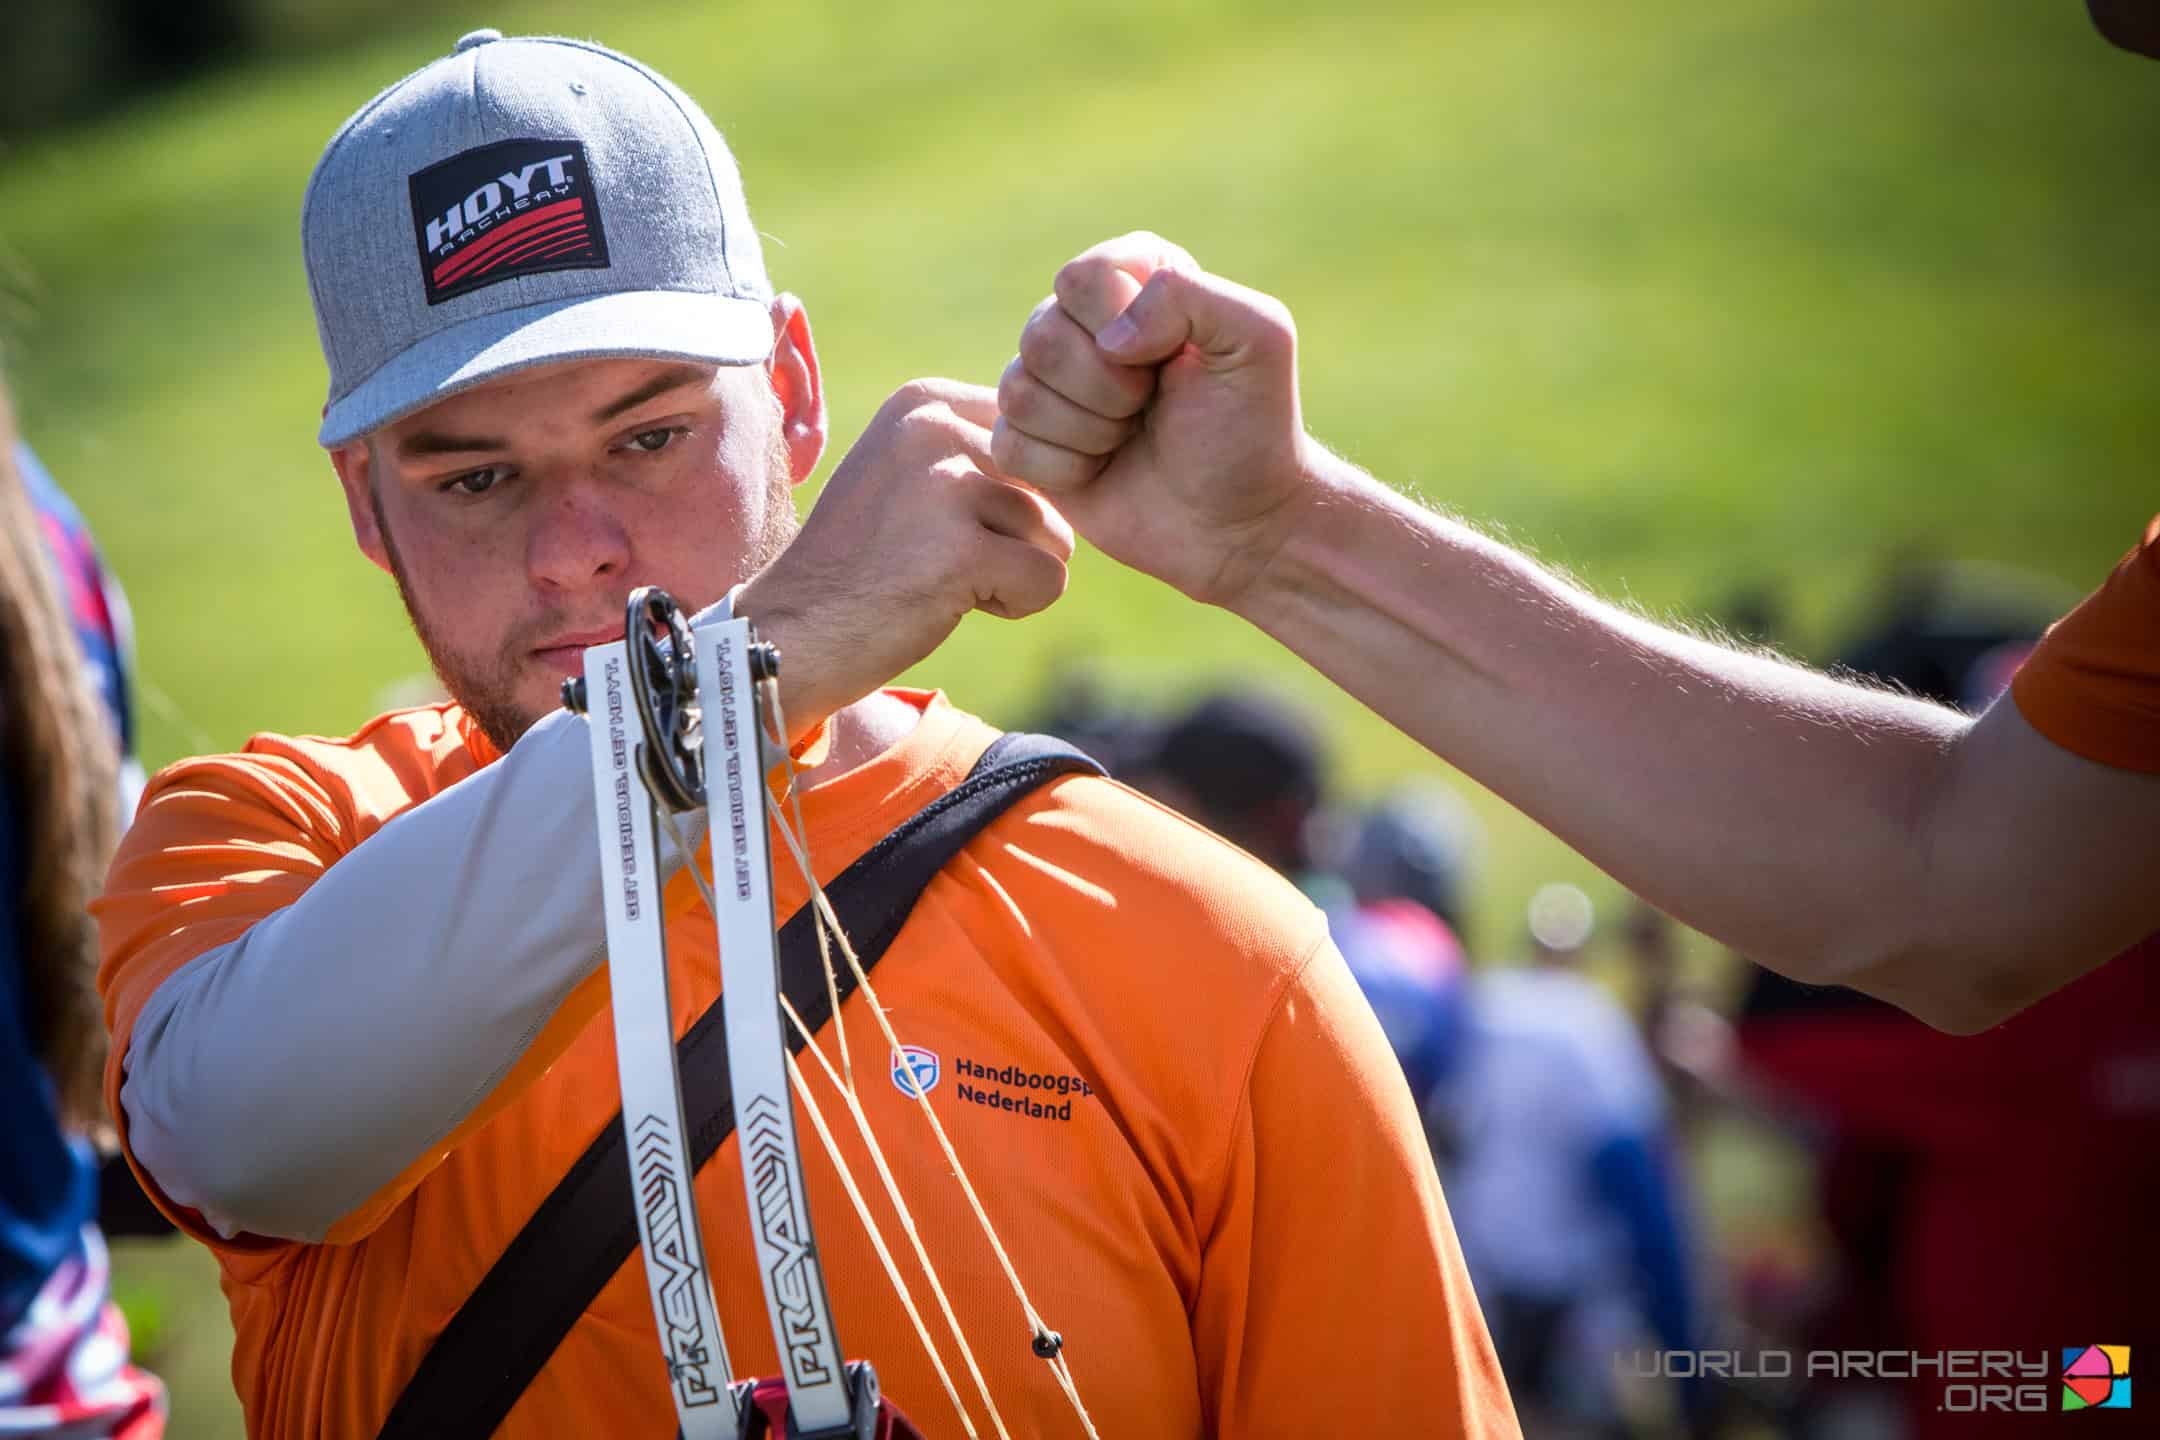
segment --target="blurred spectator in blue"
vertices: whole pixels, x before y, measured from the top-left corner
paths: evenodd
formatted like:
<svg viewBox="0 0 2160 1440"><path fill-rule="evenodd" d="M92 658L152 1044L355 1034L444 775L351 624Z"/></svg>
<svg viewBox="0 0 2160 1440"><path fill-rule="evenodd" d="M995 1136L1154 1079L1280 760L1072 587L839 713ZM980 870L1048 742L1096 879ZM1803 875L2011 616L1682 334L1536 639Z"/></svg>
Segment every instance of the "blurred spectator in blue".
<svg viewBox="0 0 2160 1440"><path fill-rule="evenodd" d="M1228 692L1210 695L1157 729L1153 748L1120 776L1249 851L1299 885L1326 913L1332 937L1381 1023L1431 1131L1430 1101L1457 1069L1465 1029L1465 954L1446 914L1460 916L1468 819L1436 802L1429 815L1417 811L1418 792L1407 792L1349 823L1324 815L1325 751L1315 727L1290 705L1260 692ZM1445 1146L1445 1134L1433 1134L1437 1154Z"/></svg>
<svg viewBox="0 0 2160 1440"><path fill-rule="evenodd" d="M1435 783L1412 783L1400 787L1367 808L1341 841L1338 868L1362 905L1395 899L1409 899L1431 911L1457 936L1465 935L1472 862L1479 840L1475 818L1453 790Z"/></svg>
<svg viewBox="0 0 2160 1440"><path fill-rule="evenodd" d="M1658 1078L1631 1017L1595 983L1568 967L1549 965L1482 971L1469 979L1468 1030L1457 1072L1432 1101L1456 1153L1446 1189L1466 1259L1527 1430L1607 1432L1619 1424L1613 1369L1617 1354L1638 1346L1689 1352L1701 1346L1691 1230ZM1693 1414L1702 1404L1698 1386L1685 1385L1678 1399Z"/></svg>
<svg viewBox="0 0 2160 1440"><path fill-rule="evenodd" d="M99 885L121 818L120 758L128 729L121 623L81 520L14 437L4 398L0 396L0 763L0 1132L5 1132L7 1161L0 1169L0 1434L46 1434L150 1440L164 1431L162 1385L129 1363L126 1325L109 1298L107 1252L96 1224L97 1166L87 1136L100 1125L104 1025L94 986L97 941L84 905Z"/></svg>
<svg viewBox="0 0 2160 1440"><path fill-rule="evenodd" d="M1438 802L1420 816L1418 790L1395 796L1339 828L1339 870L1322 864L1315 843L1325 786L1324 750L1312 725L1268 695L1245 692L1209 696L1169 724L1134 781L1296 880L1327 912L1334 940L1375 1010L1427 1119L1463 1250L1527 1435L1623 1434L1614 1369L1619 1353L1644 1341L1675 1351L1700 1344L1687 1223L1667 1143L1661 1086L1630 1017L1593 982L1565 968L1470 973L1455 932L1436 909L1462 921L1469 827L1459 810ZM1588 928L1558 923L1550 939L1564 950L1582 944ZM1697 1415L1699 1386L1683 1386L1682 1406Z"/></svg>
<svg viewBox="0 0 2160 1440"><path fill-rule="evenodd" d="M1379 1020L1423 1114L1435 1157L1445 1174L1461 1159L1453 1132L1442 1124L1438 1101L1459 1076L1471 1020L1466 957L1454 933L1428 909L1413 900L1396 897L1329 910L1330 933Z"/></svg>

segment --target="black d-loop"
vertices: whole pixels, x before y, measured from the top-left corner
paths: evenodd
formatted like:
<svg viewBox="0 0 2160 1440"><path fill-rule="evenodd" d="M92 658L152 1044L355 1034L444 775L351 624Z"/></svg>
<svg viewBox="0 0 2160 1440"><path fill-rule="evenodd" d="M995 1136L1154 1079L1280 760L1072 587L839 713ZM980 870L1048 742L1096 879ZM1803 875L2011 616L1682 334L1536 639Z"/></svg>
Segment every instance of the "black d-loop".
<svg viewBox="0 0 2160 1440"><path fill-rule="evenodd" d="M645 739L639 748L638 769L655 800L675 812L693 810L704 803L701 713L697 701L696 669L689 627L677 603L659 586L634 589L627 602L625 627L632 694Z"/></svg>

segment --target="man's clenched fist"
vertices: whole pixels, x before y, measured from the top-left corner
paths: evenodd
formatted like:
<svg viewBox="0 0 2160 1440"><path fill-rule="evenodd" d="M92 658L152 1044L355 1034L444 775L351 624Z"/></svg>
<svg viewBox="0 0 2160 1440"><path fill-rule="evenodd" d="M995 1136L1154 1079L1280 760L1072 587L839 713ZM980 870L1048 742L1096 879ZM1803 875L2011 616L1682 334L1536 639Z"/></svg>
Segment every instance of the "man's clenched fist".
<svg viewBox="0 0 2160 1440"><path fill-rule="evenodd" d="M996 397L986 388L945 380L918 380L902 387L885 404L832 475L800 533L745 589L739 607L783 645L790 727L803 727L865 696L932 652L971 609L1015 619L1043 610L1062 595L1074 543L1071 528L1041 495L992 474L990 426L996 415Z"/></svg>
<svg viewBox="0 0 2160 1440"><path fill-rule="evenodd" d="M1036 308L1022 332L1018 354L1002 376L991 446L998 471L1050 494L1078 531L1115 559L1166 580L1196 599L1235 607L1289 532L1323 452L1304 435L1297 392L1295 327L1278 300L1204 272L1182 249L1152 234L1136 232L1090 249L1059 270L1053 295Z"/></svg>

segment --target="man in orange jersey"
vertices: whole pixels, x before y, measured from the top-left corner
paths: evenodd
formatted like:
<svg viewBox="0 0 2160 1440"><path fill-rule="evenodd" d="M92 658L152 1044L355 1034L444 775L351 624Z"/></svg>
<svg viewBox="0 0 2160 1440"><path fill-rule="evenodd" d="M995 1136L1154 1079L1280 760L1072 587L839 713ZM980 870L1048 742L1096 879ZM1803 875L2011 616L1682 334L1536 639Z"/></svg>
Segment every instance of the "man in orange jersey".
<svg viewBox="0 0 2160 1440"><path fill-rule="evenodd" d="M242 753L184 761L155 778L98 909L113 1046L107 1095L133 1164L169 1214L217 1253L238 1336L234 1373L253 1436L375 1435L436 1338L617 1108L585 723L555 706L586 645L616 636L630 588L657 582L703 614L747 613L786 655L781 688L809 780L801 807L824 880L966 775L995 732L934 693L879 688L975 609L1022 616L1060 594L1071 536L1048 506L989 466L990 391L938 381L903 387L843 461L799 535L789 498L826 439L820 368L802 303L771 291L731 156L694 102L649 70L594 45L478 34L370 102L333 138L307 190L304 247L332 387L322 426L362 551L391 574L454 703L383 715L344 740L257 735ZM1111 782L1074 775L1032 793L963 848L929 884L878 971L879 994L910 1047L905 1084L857 998L842 1006L863 1097L1013 1434L1080 1433L913 1106L909 1083L927 1088L1103 1435L1390 1433L1498 1437L1518 1431L1400 1072L1313 908L1251 858ZM669 1383L635 1259L626 1261L551 1351L497 1433L669 1434ZM962 1430L828 1165L810 1157L811 1206L842 1337L933 1436ZM732 1154L697 1178L723 1325L741 1373L775 1373ZM678 867L664 895L679 1034L717 995L712 922ZM804 886L782 873L777 911L800 908Z"/></svg>
<svg viewBox="0 0 2160 1440"><path fill-rule="evenodd" d="M2044 639L2004 702L1978 718L1709 643L1599 601L1501 543L1405 499L1309 437L1299 414L1294 324L1281 302L1210 273L1161 237L1135 233L1093 248L1067 265L1027 324L1002 384L992 454L1001 472L1048 492L1078 531L1114 557L1251 620L1426 746L1525 811L1651 903L1791 978L1860 988L1952 1032L1998 1023L2160 928L2160 521L2102 589ZM2160 5L2150 0L2091 0L2101 30L2123 47L2160 56Z"/></svg>

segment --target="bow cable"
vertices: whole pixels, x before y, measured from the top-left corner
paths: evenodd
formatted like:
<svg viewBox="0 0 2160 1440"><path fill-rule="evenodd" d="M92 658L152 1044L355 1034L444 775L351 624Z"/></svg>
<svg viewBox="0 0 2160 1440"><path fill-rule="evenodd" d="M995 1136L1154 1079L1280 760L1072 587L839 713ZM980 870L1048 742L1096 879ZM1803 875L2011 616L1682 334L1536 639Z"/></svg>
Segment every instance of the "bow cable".
<svg viewBox="0 0 2160 1440"><path fill-rule="evenodd" d="M622 1109L647 1287L663 1352L671 1395L684 1440L734 1440L739 1412L694 1202L691 1162L676 1059L653 819L659 808L650 789L653 733L632 734L644 718L650 628L640 628L634 603L628 641L587 649L581 689L566 685L565 700L588 716L603 882L604 920Z"/></svg>
<svg viewBox="0 0 2160 1440"><path fill-rule="evenodd" d="M803 1432L842 1431L855 1408L814 1233L791 1097L782 1017L768 835L762 738L754 710L757 682L777 669L773 651L757 644L748 618L735 617L707 624L690 637L703 720L706 813L715 884L713 910L722 983L726 1057L737 1121L737 1149L758 1268L791 1417Z"/></svg>
<svg viewBox="0 0 2160 1440"><path fill-rule="evenodd" d="M905 1280L885 1242L884 1237L793 1056L787 1060L793 1087L809 1116L855 1210L970 1440L977 1436L976 1429ZM840 1087L839 1077L816 1045L792 1003L783 992L779 1004L835 1086ZM901 1206L901 1216L941 1304L945 1304L943 1292L914 1232L911 1218ZM693 863L685 867L709 908L716 903L711 884L700 867ZM694 855L672 814L662 809L661 818L682 854ZM981 1377L970 1354L966 1357L980 1388ZM946 1305L946 1317L958 1338L957 1322ZM890 1174L886 1172L889 1192L899 1207L897 1192L891 1189ZM854 1108L854 1096L843 1089L842 1094ZM872 1143L874 1153L883 1172L883 1159ZM984 1402L989 1405L988 1391L982 1391Z"/></svg>
<svg viewBox="0 0 2160 1440"><path fill-rule="evenodd" d="M1010 1440L1008 1432L937 1271L928 1256L925 1244L856 1094L844 1086L791 1002L784 995L781 1000L792 1026L845 1101L909 1241L995 1429L1001 1440Z"/></svg>
<svg viewBox="0 0 2160 1440"><path fill-rule="evenodd" d="M979 1197L965 1167L921 1085L905 1086L925 1117L1017 1299L1031 1331L1031 1349L1048 1364L1090 1440L1100 1439L1073 1379L1061 1336L1047 1325L1032 1303ZM895 1054L902 1053L903 1046L851 942L818 881L807 851L807 834L797 837L768 791L767 805L809 890L817 923L829 929L884 1037ZM792 796L797 780L775 676L759 687L763 722L769 727L766 739L780 737L775 745L785 766L787 789ZM833 1027L843 1028L836 1008Z"/></svg>
<svg viewBox="0 0 2160 1440"><path fill-rule="evenodd" d="M629 598L625 642L588 648L583 679L564 682L565 705L591 719L593 774L606 891L606 927L618 1056L647 1279L683 1440L728 1440L767 1403L807 1434L853 1433L890 1411L867 1364L843 1362L814 1236L789 1092L801 1101L969 1438L977 1432L881 1231L784 1039L783 1013L844 1100L1001 1440L1010 1436L859 1098L840 1007L836 946L893 1053L905 1050L813 868L777 682L778 656L742 617L690 629L666 592L644 586ZM732 1381L695 1208L668 989L655 821L665 826L715 920L725 1005L723 1016L746 1196L760 1275L783 1375L774 1383ZM767 815L805 881L842 1064L834 1067L780 986ZM900 1087L917 1101L1023 1312L1035 1354L1046 1361L1088 1437L1098 1440L1058 1336L1036 1310L925 1090L919 1084ZM714 874L708 879L674 812L705 807ZM785 810L765 782L774 761L785 768ZM645 792L642 805L629 794L632 777Z"/></svg>

